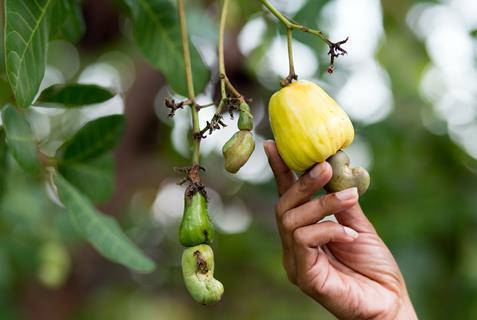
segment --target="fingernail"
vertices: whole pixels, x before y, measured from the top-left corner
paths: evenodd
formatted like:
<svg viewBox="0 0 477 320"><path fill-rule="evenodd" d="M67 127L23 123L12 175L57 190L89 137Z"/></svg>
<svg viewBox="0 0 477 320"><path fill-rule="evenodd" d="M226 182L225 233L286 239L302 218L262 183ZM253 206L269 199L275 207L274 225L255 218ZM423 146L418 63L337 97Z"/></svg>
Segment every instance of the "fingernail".
<svg viewBox="0 0 477 320"><path fill-rule="evenodd" d="M323 172L323 164L321 163L316 165L310 170L309 175L311 176L309 177L315 178L319 177Z"/></svg>
<svg viewBox="0 0 477 320"><path fill-rule="evenodd" d="M348 227L344 226L343 228L345 233L349 236L353 238L354 239L358 238L359 234L354 230Z"/></svg>
<svg viewBox="0 0 477 320"><path fill-rule="evenodd" d="M354 199L358 198L358 192L356 187L354 187L340 191L336 193L335 194L338 199L344 201L342 200L347 200Z"/></svg>

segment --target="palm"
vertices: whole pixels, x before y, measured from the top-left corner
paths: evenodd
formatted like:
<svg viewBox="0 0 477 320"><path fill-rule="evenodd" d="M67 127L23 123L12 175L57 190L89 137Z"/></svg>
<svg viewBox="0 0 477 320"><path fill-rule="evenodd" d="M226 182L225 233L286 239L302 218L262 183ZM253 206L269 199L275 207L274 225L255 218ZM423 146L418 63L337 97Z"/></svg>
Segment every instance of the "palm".
<svg viewBox="0 0 477 320"><path fill-rule="evenodd" d="M400 293L403 287L403 281L399 270L390 252L371 226L367 224L360 225L359 221L346 221L354 223L353 227L359 231L359 237L352 243L331 242L316 250L316 262L310 269L308 275L310 289L322 296L327 296L325 306L335 310L346 304L348 311L352 305L355 314L351 315L343 313L346 318L377 318L381 319L394 318L399 306ZM341 222L350 216L346 211L337 215L337 219ZM358 205L348 210L361 210Z"/></svg>

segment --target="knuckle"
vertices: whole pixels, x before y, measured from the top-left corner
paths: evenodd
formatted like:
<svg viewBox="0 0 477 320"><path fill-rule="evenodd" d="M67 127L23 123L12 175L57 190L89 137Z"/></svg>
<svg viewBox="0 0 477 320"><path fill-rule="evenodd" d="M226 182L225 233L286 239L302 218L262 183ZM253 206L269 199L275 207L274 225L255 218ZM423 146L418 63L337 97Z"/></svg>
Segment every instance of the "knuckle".
<svg viewBox="0 0 477 320"><path fill-rule="evenodd" d="M289 210L282 215L281 222L285 231L290 232L294 231L295 227L295 215L293 211L294 210Z"/></svg>
<svg viewBox="0 0 477 320"><path fill-rule="evenodd" d="M307 175L304 175L298 179L298 190L303 193L306 193L309 189L310 185L309 180L307 177Z"/></svg>
<svg viewBox="0 0 477 320"><path fill-rule="evenodd" d="M330 240L334 240L340 236L344 231L343 230L343 226L338 223L330 221L329 221L330 223L328 231L328 236Z"/></svg>
<svg viewBox="0 0 477 320"><path fill-rule="evenodd" d="M332 221L322 221L324 222L320 222L321 228L321 236L326 239L333 240L336 233L340 231L341 226L337 223Z"/></svg>
<svg viewBox="0 0 477 320"><path fill-rule="evenodd" d="M328 195L325 195L320 197L315 200L316 208L319 212L323 212L327 211L328 207L328 203L329 203L328 199Z"/></svg>
<svg viewBox="0 0 477 320"><path fill-rule="evenodd" d="M323 213L327 214L331 214L335 212L332 212L339 208L340 203L334 193L330 194L329 194L322 196L315 201L317 201L316 205L318 210Z"/></svg>
<svg viewBox="0 0 477 320"><path fill-rule="evenodd" d="M297 230L293 231L293 239L295 243L301 246L305 246L307 243L307 237L305 232L299 229L295 229Z"/></svg>
<svg viewBox="0 0 477 320"><path fill-rule="evenodd" d="M326 230L333 231L339 227L340 225L337 223L333 221L328 221L328 220L320 223L323 227Z"/></svg>

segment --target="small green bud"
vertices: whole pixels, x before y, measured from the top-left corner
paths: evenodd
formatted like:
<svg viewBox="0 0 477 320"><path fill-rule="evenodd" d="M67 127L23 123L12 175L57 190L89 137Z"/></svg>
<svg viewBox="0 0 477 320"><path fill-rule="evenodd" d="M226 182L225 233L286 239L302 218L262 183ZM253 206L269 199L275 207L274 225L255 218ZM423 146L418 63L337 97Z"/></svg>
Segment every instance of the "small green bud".
<svg viewBox="0 0 477 320"><path fill-rule="evenodd" d="M226 170L232 173L235 173L246 163L253 152L255 147L254 139L252 133L249 131L244 130L240 130L233 135L224 145L222 149L223 154L225 162L225 166Z"/></svg>
<svg viewBox="0 0 477 320"><path fill-rule="evenodd" d="M183 246L189 247L204 243L208 243L212 242L214 234L214 228L208 214L207 203L206 197L201 192L197 192L191 196L188 189L186 190L184 204L184 209L183 216L179 231L179 240Z"/></svg>
<svg viewBox="0 0 477 320"><path fill-rule="evenodd" d="M207 305L216 303L220 301L224 291L223 284L214 278L214 258L212 248L204 244L203 244L185 249L182 256L182 271L185 284L188 291L194 300L202 304Z"/></svg>
<svg viewBox="0 0 477 320"><path fill-rule="evenodd" d="M244 130L251 131L253 128L253 117L250 111L250 107L249 106L246 102L242 102L240 105L240 110L238 122L238 127L240 130Z"/></svg>

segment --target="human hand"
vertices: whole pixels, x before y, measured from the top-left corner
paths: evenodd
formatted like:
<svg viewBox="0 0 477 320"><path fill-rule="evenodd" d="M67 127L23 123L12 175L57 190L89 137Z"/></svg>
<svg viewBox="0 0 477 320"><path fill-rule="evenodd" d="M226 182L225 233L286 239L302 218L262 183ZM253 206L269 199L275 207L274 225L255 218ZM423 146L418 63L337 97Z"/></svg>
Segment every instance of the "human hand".
<svg viewBox="0 0 477 320"><path fill-rule="evenodd" d="M273 141L265 141L264 147L274 174L280 198L276 206L276 217L283 248L283 263L289 279L293 283L340 319L418 319L409 298L403 277L391 253L379 236L359 206L356 187L312 199L313 195L331 179L332 173L330 165L326 162L317 165L298 179L290 169L285 165L280 157ZM337 222L329 221L321 221L325 216L335 214Z"/></svg>

